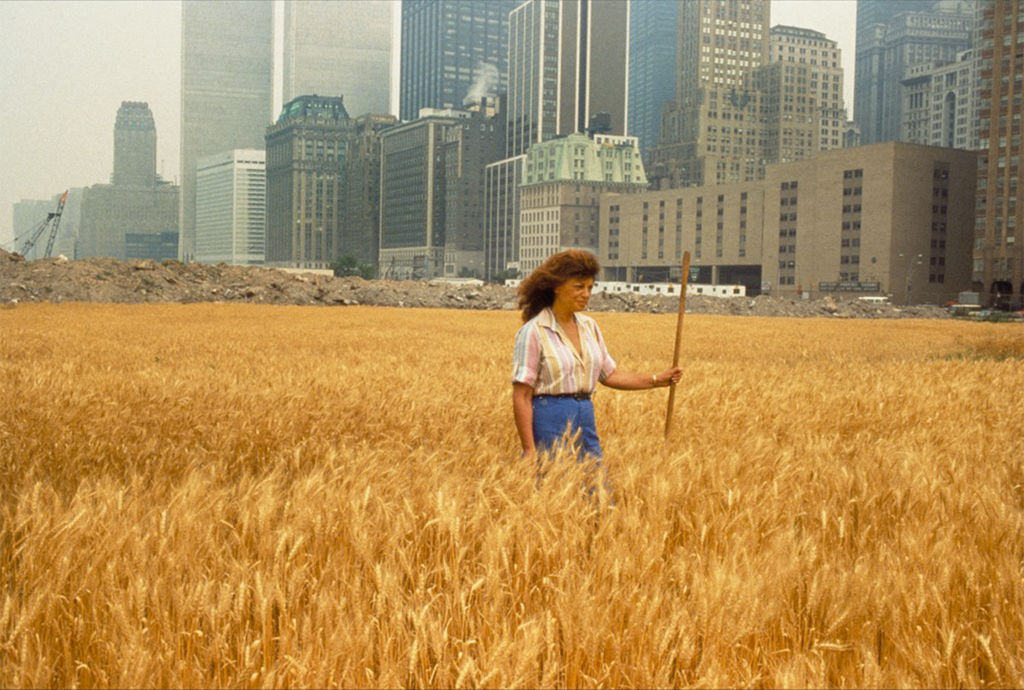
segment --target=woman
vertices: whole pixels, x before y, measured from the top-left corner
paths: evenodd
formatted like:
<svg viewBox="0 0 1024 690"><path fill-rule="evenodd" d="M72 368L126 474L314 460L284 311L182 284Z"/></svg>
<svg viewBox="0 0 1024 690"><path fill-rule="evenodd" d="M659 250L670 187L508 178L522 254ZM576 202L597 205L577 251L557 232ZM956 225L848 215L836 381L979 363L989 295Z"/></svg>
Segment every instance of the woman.
<svg viewBox="0 0 1024 690"><path fill-rule="evenodd" d="M519 301L524 322L516 337L514 354L513 393L514 417L524 456L534 457L539 450L550 450L567 432L580 434L580 460L584 454L599 460L603 452L596 431L591 395L599 382L614 389L633 390L668 386L679 381L682 368L672 367L659 373L643 374L620 371L607 351L602 335L594 320L580 313L586 308L599 267L596 256L583 250L566 250L551 256L522 282L519 288Z"/></svg>

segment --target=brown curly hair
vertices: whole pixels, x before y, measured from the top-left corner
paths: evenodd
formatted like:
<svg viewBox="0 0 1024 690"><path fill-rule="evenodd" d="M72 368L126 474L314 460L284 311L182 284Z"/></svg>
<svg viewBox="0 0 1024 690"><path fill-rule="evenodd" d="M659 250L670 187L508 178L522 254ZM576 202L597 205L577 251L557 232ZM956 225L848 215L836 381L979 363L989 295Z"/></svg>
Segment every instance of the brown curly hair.
<svg viewBox="0 0 1024 690"><path fill-rule="evenodd" d="M571 249L551 255L525 279L520 284L518 290L518 304L522 309L522 319L526 322L554 303L555 289L572 278L595 278L600 269L596 256L587 250Z"/></svg>

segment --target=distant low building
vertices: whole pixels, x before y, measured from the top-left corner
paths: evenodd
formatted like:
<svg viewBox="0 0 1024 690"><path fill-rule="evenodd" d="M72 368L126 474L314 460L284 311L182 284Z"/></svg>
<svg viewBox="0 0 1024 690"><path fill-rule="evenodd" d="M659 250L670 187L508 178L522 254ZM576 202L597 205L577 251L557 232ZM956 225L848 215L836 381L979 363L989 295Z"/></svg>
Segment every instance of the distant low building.
<svg viewBox="0 0 1024 690"><path fill-rule="evenodd" d="M157 261L177 258L178 236L178 188L170 184L147 187L125 187L107 184L98 184L84 189L77 258L104 257L119 259L149 259Z"/></svg>

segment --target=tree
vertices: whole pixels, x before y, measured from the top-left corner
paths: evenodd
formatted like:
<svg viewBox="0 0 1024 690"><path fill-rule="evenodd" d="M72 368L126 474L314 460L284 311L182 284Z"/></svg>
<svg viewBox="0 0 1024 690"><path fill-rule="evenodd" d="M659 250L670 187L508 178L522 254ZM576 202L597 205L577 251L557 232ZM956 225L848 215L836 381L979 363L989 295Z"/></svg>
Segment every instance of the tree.
<svg viewBox="0 0 1024 690"><path fill-rule="evenodd" d="M331 265L334 275L342 277L351 276L359 276L365 279L372 279L376 277L376 268L373 264L365 263L360 263L354 256L347 254L336 259Z"/></svg>
<svg viewBox="0 0 1024 690"><path fill-rule="evenodd" d="M514 268L509 268L502 272L495 275L494 280L495 283L502 284L509 279L517 279L521 276L519 270Z"/></svg>

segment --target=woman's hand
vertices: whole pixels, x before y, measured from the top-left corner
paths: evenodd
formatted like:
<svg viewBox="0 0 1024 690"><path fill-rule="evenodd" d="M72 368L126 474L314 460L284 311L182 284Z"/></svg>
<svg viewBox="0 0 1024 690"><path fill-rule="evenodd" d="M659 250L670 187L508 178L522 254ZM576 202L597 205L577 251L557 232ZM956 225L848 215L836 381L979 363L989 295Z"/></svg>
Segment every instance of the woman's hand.
<svg viewBox="0 0 1024 690"><path fill-rule="evenodd" d="M655 386L665 386L677 384L681 378L682 368L677 366L665 370L655 375Z"/></svg>

